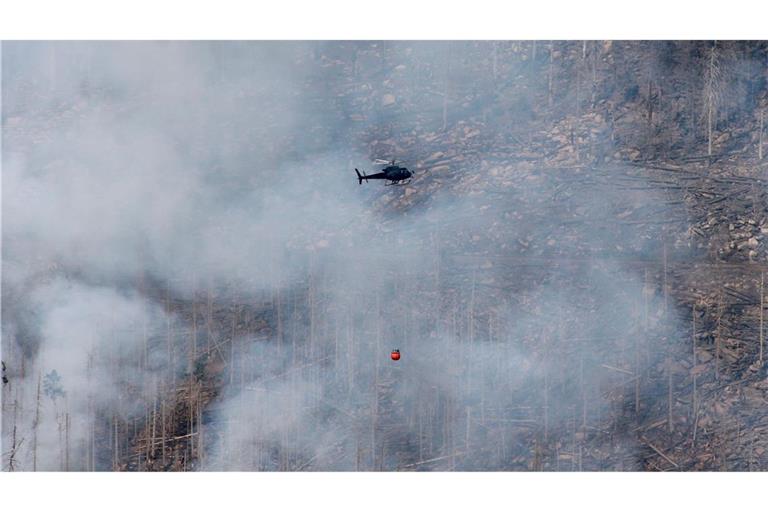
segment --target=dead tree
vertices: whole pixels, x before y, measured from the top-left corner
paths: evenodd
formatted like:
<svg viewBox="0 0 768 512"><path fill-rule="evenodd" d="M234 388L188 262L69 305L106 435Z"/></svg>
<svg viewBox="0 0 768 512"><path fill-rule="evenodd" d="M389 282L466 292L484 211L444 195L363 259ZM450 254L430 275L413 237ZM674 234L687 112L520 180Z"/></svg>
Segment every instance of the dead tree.
<svg viewBox="0 0 768 512"><path fill-rule="evenodd" d="M39 372L38 376L38 380L36 398L36 407L35 418L33 424L33 471L37 471L37 456L38 436L38 432L40 417L41 388L41 375Z"/></svg>
<svg viewBox="0 0 768 512"><path fill-rule="evenodd" d="M761 367L763 363L764 339L764 272L761 272L760 295L760 312L759 316L760 320L759 337L759 355L758 360Z"/></svg>
<svg viewBox="0 0 768 512"><path fill-rule="evenodd" d="M697 406L697 373L696 334L696 307L694 303L692 307L692 365L691 369L692 377L692 418L696 418Z"/></svg>
<svg viewBox="0 0 768 512"><path fill-rule="evenodd" d="M442 129L444 132L447 128L449 94L449 90L451 70L451 43L447 41L446 60L446 66L444 86L442 118L443 124Z"/></svg>
<svg viewBox="0 0 768 512"><path fill-rule="evenodd" d="M206 351L210 353L212 344L213 334L213 292L212 288L213 286L212 279L209 277L207 281L207 288L206 292L207 304L206 325L207 335L207 340Z"/></svg>
<svg viewBox="0 0 768 512"><path fill-rule="evenodd" d="M707 133L707 156L711 158L712 154L714 123L716 122L717 110L720 98L721 78L721 73L717 43L715 42L710 49L708 61L705 73L704 90L704 115L706 119Z"/></svg>
<svg viewBox="0 0 768 512"><path fill-rule="evenodd" d="M764 110L761 110L759 116L759 124L758 147L758 159L761 160L763 159L763 142Z"/></svg>
<svg viewBox="0 0 768 512"><path fill-rule="evenodd" d="M554 63L554 42L552 41L549 46L549 54L548 77L548 106L550 110L553 105L553 85Z"/></svg>

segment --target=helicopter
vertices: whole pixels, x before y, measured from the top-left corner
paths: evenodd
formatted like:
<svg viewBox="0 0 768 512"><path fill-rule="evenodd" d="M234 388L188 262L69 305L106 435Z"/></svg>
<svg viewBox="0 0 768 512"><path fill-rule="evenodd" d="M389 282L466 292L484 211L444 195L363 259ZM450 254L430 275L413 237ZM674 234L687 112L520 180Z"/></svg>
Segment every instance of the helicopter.
<svg viewBox="0 0 768 512"><path fill-rule="evenodd" d="M362 184L363 180L367 181L371 179L380 179L390 181L384 185L403 185L408 184L415 174L406 168L396 163L396 160L387 161L381 160L376 160L375 164L384 164L387 166L379 172L374 174L366 175L364 171L361 175L359 170L355 167L359 183Z"/></svg>

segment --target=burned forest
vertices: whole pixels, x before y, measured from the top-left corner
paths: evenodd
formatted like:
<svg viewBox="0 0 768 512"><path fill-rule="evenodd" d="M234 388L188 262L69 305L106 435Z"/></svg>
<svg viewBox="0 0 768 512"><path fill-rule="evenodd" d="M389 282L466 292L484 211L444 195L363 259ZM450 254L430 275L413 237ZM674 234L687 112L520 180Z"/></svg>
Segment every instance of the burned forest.
<svg viewBox="0 0 768 512"><path fill-rule="evenodd" d="M768 43L756 41L600 41L14 42L2 43L2 470L7 471L762 471L768 469L768 386L765 307L768 284ZM415 174L405 186L358 182L354 168L376 173L375 160L398 160Z"/></svg>

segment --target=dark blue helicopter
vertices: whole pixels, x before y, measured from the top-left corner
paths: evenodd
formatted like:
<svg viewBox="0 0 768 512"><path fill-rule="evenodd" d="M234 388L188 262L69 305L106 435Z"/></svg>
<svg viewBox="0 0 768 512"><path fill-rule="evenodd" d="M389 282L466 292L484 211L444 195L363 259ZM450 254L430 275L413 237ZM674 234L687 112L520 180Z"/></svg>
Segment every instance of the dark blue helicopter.
<svg viewBox="0 0 768 512"><path fill-rule="evenodd" d="M404 185L409 183L414 174L406 168L396 164L395 160L390 161L378 161L375 163L384 163L388 165L378 173L367 175L363 172L362 175L357 168L355 170L360 184L365 180L366 182L371 179L379 179L390 181L384 185Z"/></svg>

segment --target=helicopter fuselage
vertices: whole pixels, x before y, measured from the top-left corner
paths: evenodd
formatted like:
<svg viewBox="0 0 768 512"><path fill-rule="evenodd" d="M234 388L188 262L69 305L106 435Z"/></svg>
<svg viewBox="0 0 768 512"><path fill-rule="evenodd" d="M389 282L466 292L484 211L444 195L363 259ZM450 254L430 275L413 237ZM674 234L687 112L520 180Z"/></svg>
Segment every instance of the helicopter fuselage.
<svg viewBox="0 0 768 512"><path fill-rule="evenodd" d="M407 168L396 165L389 165L380 172L370 175L360 174L359 170L355 169L357 173L359 184L362 184L363 180L367 181L373 179L378 179L390 181L393 184L401 182L409 179L414 175Z"/></svg>
<svg viewBox="0 0 768 512"><path fill-rule="evenodd" d="M398 166L390 166L386 168L382 171L385 175L385 179L395 182L405 180L411 177L412 174L407 168Z"/></svg>

